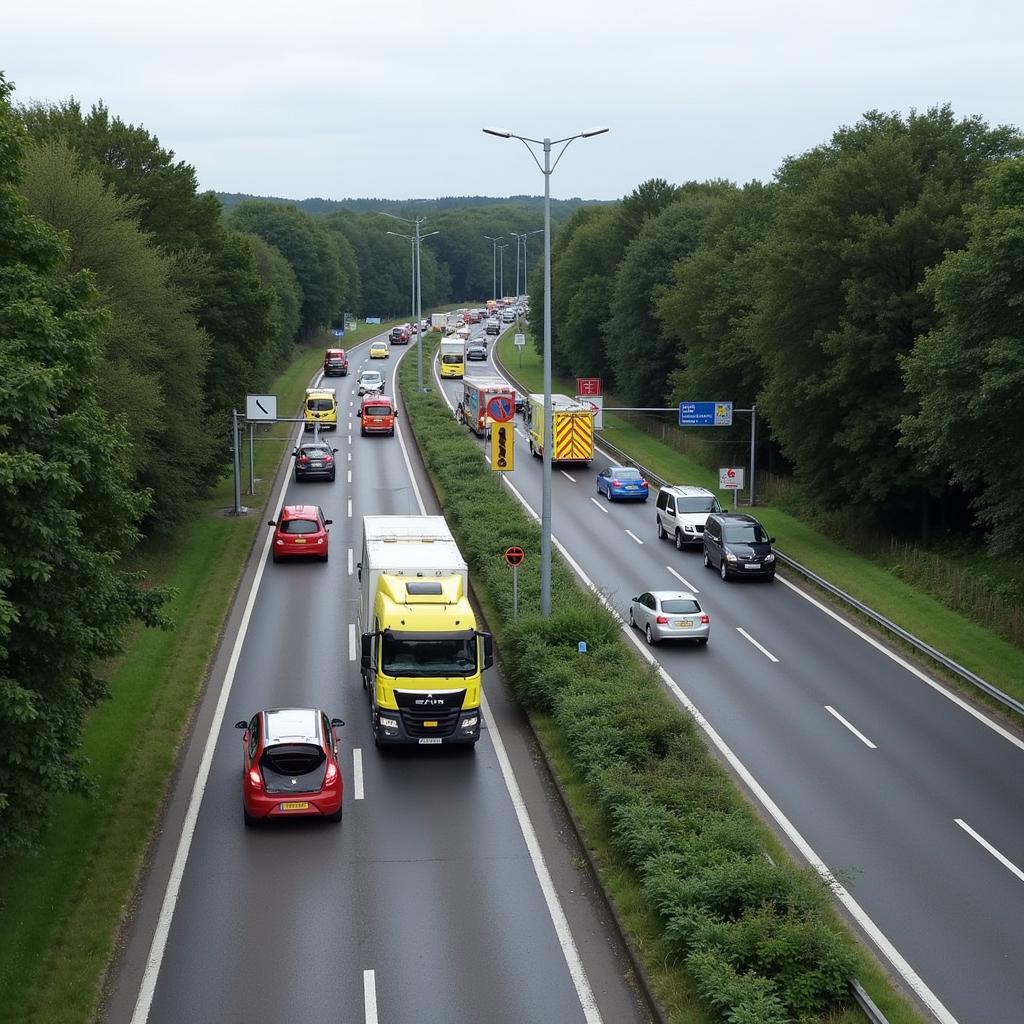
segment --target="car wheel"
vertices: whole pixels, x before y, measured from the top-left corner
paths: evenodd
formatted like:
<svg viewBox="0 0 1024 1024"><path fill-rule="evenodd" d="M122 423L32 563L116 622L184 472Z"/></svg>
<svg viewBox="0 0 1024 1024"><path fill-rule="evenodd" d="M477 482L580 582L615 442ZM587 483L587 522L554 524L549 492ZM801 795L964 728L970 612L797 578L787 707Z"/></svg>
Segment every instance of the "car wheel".
<svg viewBox="0 0 1024 1024"><path fill-rule="evenodd" d="M698 644L701 645L707 645L708 643L708 638L699 638L698 640Z"/></svg>
<svg viewBox="0 0 1024 1024"><path fill-rule="evenodd" d="M613 500L612 493L609 485L608 491L607 489L606 494L607 500L610 504Z"/></svg>
<svg viewBox="0 0 1024 1024"><path fill-rule="evenodd" d="M646 640L649 646L654 646L657 642L657 641L652 632L650 624L648 624L645 629Z"/></svg>
<svg viewBox="0 0 1024 1024"><path fill-rule="evenodd" d="M712 563L708 554L707 550L705 548L703 556L703 561L705 568L712 569Z"/></svg>
<svg viewBox="0 0 1024 1024"><path fill-rule="evenodd" d="M721 578L724 582L728 580L728 572L726 566L726 561L723 555L720 565L719 569Z"/></svg>
<svg viewBox="0 0 1024 1024"><path fill-rule="evenodd" d="M275 564L279 562L279 558L276 552L272 552L272 560Z"/></svg>
<svg viewBox="0 0 1024 1024"><path fill-rule="evenodd" d="M246 811L243 805L243 820L246 827L254 827L259 825L261 819L251 815Z"/></svg>
<svg viewBox="0 0 1024 1024"><path fill-rule="evenodd" d="M633 613L632 607L630 607L628 616L629 626L635 629L636 624Z"/></svg>
<svg viewBox="0 0 1024 1024"><path fill-rule="evenodd" d="M682 532L678 529L675 530L674 538L675 546L677 550L682 551L684 548L683 537Z"/></svg>
<svg viewBox="0 0 1024 1024"><path fill-rule="evenodd" d="M332 472L329 478L330 482L334 482L336 478L336 476L335 472Z"/></svg>
<svg viewBox="0 0 1024 1024"><path fill-rule="evenodd" d="M343 817L343 806L339 806L338 810L331 814L325 816L328 821L336 823L342 821Z"/></svg>
<svg viewBox="0 0 1024 1024"><path fill-rule="evenodd" d="M329 559L329 552L325 552L321 558L322 563L327 563Z"/></svg>
<svg viewBox="0 0 1024 1024"><path fill-rule="evenodd" d="M366 430L361 427L360 431L360 435L364 437L366 436Z"/></svg>
<svg viewBox="0 0 1024 1024"><path fill-rule="evenodd" d="M395 435L395 431L393 427L389 432L388 436L392 437Z"/></svg>
<svg viewBox="0 0 1024 1024"><path fill-rule="evenodd" d="M660 519L661 518L657 518L657 536L659 540L663 540L666 538L667 534Z"/></svg>
<svg viewBox="0 0 1024 1024"><path fill-rule="evenodd" d="M296 483L301 481L301 478L297 470L294 474L294 480Z"/></svg>

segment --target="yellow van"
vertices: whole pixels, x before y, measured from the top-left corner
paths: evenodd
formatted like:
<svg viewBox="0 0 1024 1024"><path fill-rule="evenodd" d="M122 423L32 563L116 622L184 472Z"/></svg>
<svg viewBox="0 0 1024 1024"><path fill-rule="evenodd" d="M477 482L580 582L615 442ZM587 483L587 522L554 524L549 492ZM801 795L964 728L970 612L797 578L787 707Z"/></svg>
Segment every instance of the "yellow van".
<svg viewBox="0 0 1024 1024"><path fill-rule="evenodd" d="M304 405L305 431L312 431L317 423L322 429L329 429L336 430L338 419L335 388L317 388L306 390L306 396Z"/></svg>

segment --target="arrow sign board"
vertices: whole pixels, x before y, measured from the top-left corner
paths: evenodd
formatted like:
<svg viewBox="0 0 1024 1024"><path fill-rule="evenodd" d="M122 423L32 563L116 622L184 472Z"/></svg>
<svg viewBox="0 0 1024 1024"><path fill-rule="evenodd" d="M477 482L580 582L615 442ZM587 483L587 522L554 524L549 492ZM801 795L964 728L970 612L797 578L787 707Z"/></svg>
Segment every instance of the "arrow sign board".
<svg viewBox="0 0 1024 1024"><path fill-rule="evenodd" d="M578 399L581 404L585 404L590 406L594 413L593 426L594 430L603 430L603 395L596 395L591 397L583 397L581 395Z"/></svg>
<svg viewBox="0 0 1024 1024"><path fill-rule="evenodd" d="M733 402L680 402L679 407L679 426L731 426L733 418Z"/></svg>
<svg viewBox="0 0 1024 1024"><path fill-rule="evenodd" d="M744 467L727 467L719 469L719 486L720 490L741 490L744 486Z"/></svg>
<svg viewBox="0 0 1024 1024"><path fill-rule="evenodd" d="M272 422L277 420L277 395L253 395L246 395L246 420L250 422Z"/></svg>
<svg viewBox="0 0 1024 1024"><path fill-rule="evenodd" d="M506 423L513 420L515 409L515 400L511 396L499 395L489 399L486 408L486 415L496 423Z"/></svg>

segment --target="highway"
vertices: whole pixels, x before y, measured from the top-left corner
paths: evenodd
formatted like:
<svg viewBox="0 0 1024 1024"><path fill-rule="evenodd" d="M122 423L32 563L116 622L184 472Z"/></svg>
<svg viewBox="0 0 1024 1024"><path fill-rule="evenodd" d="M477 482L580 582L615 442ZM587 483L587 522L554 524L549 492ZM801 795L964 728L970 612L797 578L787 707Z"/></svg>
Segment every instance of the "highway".
<svg viewBox="0 0 1024 1024"><path fill-rule="evenodd" d="M595 474L616 460L599 452L592 466L553 469L553 532L557 542L625 620L631 597L647 589L692 589L712 618L708 647L658 645L650 651L663 668L665 682L694 704L733 758L732 768L764 790L765 812L804 856L820 859L838 878L848 894L848 909L935 1018L949 1024L1013 1024L1024 1020L1024 976L1016 967L1024 942L1024 748L1019 734L1001 726L802 591L781 573L775 582L724 582L703 566L700 549L682 552L655 537L655 488L647 505L611 504L596 495ZM541 461L530 456L523 423L517 419L516 466L508 481L537 514L541 503ZM487 363L467 363L469 376L495 370L491 343ZM450 400L461 397L461 382L443 382Z"/></svg>
<svg viewBox="0 0 1024 1024"><path fill-rule="evenodd" d="M338 392L339 430L323 435L339 449L336 482L295 483L290 473L278 477L285 503L318 503L333 520L329 563L271 564L262 536L239 590L149 866L104 1008L110 1024L269 1024L321 1020L375 1024L600 1024L639 1024L650 1019L630 982L628 963L602 901L595 893L519 710L508 700L497 667L485 674L486 725L477 748L378 752L372 742L367 701L358 676L354 560L358 560L363 514L437 512L415 457L403 448L404 412L396 438L359 437L355 380L363 364L384 370L390 394L399 358L410 350L395 347L388 362L366 360L369 340L350 351L350 375L324 382ZM241 734L232 725L266 706L314 706L347 721L340 733L346 787L343 822L295 821L254 829L243 827L241 800Z"/></svg>

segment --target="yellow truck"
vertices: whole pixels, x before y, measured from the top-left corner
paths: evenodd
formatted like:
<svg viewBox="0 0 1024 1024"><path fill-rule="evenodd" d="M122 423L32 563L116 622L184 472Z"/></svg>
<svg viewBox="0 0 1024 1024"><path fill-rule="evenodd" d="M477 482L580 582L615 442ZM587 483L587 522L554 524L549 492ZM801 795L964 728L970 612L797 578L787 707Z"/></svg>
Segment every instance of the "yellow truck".
<svg viewBox="0 0 1024 1024"><path fill-rule="evenodd" d="M468 569L443 516L364 516L361 560L358 565L359 589L358 627L361 633L361 673L363 686L368 692L375 745L470 745L480 738L482 672L493 664L493 641L490 633L479 631L468 597Z"/></svg>
<svg viewBox="0 0 1024 1024"><path fill-rule="evenodd" d="M562 394L552 394L553 435L552 462L590 463L594 456L594 408ZM529 397L529 444L532 455L543 457L544 423L544 395L532 393Z"/></svg>
<svg viewBox="0 0 1024 1024"><path fill-rule="evenodd" d="M439 353L440 374L442 378L462 378L464 374L465 358L465 342L460 339L447 339L440 342Z"/></svg>
<svg viewBox="0 0 1024 1024"><path fill-rule="evenodd" d="M322 429L337 430L338 417L337 413L336 390L332 388L311 388L306 390L304 408L304 431L312 431L317 425Z"/></svg>

